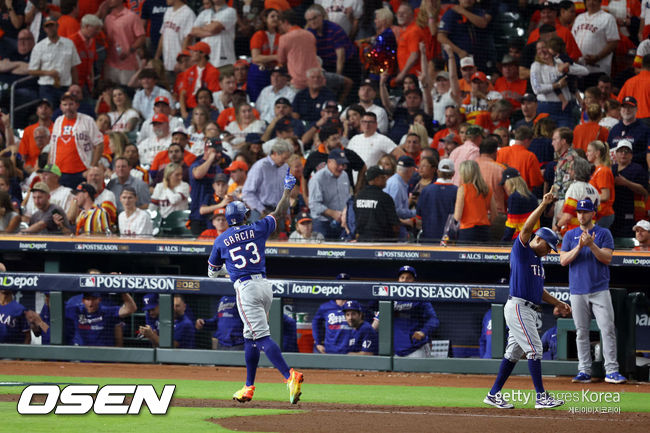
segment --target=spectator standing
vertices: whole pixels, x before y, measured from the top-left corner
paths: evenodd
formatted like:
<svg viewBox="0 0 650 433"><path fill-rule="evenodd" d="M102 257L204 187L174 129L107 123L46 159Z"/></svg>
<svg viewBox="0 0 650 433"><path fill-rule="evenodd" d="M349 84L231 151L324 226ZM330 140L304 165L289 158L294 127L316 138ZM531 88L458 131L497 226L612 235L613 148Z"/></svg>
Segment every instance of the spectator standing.
<svg viewBox="0 0 650 433"><path fill-rule="evenodd" d="M407 227L414 230L416 222L416 210L410 208L408 188L408 183L416 171L416 164L414 159L409 156L404 155L398 159L396 171L387 181L384 191L391 196L394 202L397 215L400 220L400 240L407 240Z"/></svg>
<svg viewBox="0 0 650 433"><path fill-rule="evenodd" d="M614 240L608 229L594 225L596 206L587 198L578 202L576 209L580 226L567 232L563 239L560 260L562 266L569 266L569 284L572 313L576 328L576 342L578 353L578 375L571 381L581 383L591 383L591 359L589 333L592 309L601 333L606 383L623 384L628 380L620 374L617 360L616 331L614 323L614 312L609 291L609 268L614 248Z"/></svg>
<svg viewBox="0 0 650 433"><path fill-rule="evenodd" d="M52 103L47 99L41 99L37 105L36 112L37 122L28 126L24 129L22 138L19 145L19 150L24 162L24 169L27 173L31 173L36 167L38 158L41 153L43 148L49 143L50 135L54 123L52 120ZM40 127L46 128L44 130L35 131ZM47 135L47 140L44 139Z"/></svg>
<svg viewBox="0 0 650 433"><path fill-rule="evenodd" d="M489 52L482 30L486 28L489 22L485 16L485 11L475 5L475 0L460 0L459 4L448 9L441 18L439 25L437 39L440 44L447 44L451 46L458 60L472 55L474 59L474 64L482 71L487 70L487 63Z"/></svg>
<svg viewBox="0 0 650 433"><path fill-rule="evenodd" d="M597 209L596 220L596 224L601 227L609 229L614 220L614 215L613 204L615 200L615 183L611 168L611 161L609 148L606 143L597 140L592 142L588 145L586 155L588 161L596 168L591 177L589 183L598 190L600 205Z"/></svg>
<svg viewBox="0 0 650 433"><path fill-rule="evenodd" d="M102 155L104 142L103 136L90 116L77 112L79 104L75 97L71 93L66 93L61 96L61 108L63 115L57 118L54 124L50 141L50 162L57 165L61 171L60 183L70 188L74 188L83 181L83 173L90 167L96 165Z"/></svg>
<svg viewBox="0 0 650 433"><path fill-rule="evenodd" d="M119 215L118 220L120 235L125 236L136 236L147 235L151 236L153 231L153 226L151 218L146 211L136 207L138 197L135 189L130 186L124 186L120 194L120 203L123 210Z"/></svg>
<svg viewBox="0 0 650 433"><path fill-rule="evenodd" d="M526 183L517 170L513 168L508 168L503 171L502 179L500 183L503 187L508 196L507 203L507 219L505 223L505 228L503 236L501 240L509 243L515 240L518 236L525 222L530 215L537 207L537 199L531 192ZM538 221L532 229L536 231L539 227L539 223Z"/></svg>
<svg viewBox="0 0 650 433"><path fill-rule="evenodd" d="M599 122L602 116L602 109L599 103L592 103L587 106L586 110L588 121L576 126L574 130L574 147L585 151L586 153L588 144L595 140L606 141L610 131L603 126L599 125Z"/></svg>
<svg viewBox="0 0 650 433"><path fill-rule="evenodd" d="M328 72L346 76L358 81L361 72L359 58L357 49L341 26L327 19L322 7L318 5L313 5L306 10L305 14L306 28L315 36L316 40L317 54L322 61L322 68Z"/></svg>
<svg viewBox="0 0 650 433"><path fill-rule="evenodd" d="M339 240L343 234L342 221L343 210L346 208L351 189L348 176L341 176L349 162L343 150L337 149L330 152L327 162L327 166L313 175L309 181L309 201L312 217L314 221L314 230L322 234L327 240Z"/></svg>
<svg viewBox="0 0 650 433"><path fill-rule="evenodd" d="M435 330L441 324L431 303L423 301L396 301L393 306L393 346L395 355L410 358L425 358L430 357L430 348L429 343ZM417 278L416 270L411 266L402 266L398 272L398 282L405 284L414 283Z"/></svg>
<svg viewBox="0 0 650 433"><path fill-rule="evenodd" d="M571 31L572 26L575 19L575 7L573 7L573 15L569 27L562 23L562 18L558 19L558 6L560 10L560 15L562 15L562 6L554 2L544 1L540 6L540 17L539 26L530 32L527 42L528 45L537 42L540 38L540 27L545 25L554 27L556 35L560 37L565 42L567 54L575 61L578 61L582 54L578 47Z"/></svg>
<svg viewBox="0 0 650 433"><path fill-rule="evenodd" d="M340 26L351 39L354 40L354 36L357 32L359 21L362 15L364 6L361 2L353 0L315 0L315 4L321 5L325 11L329 20L334 23Z"/></svg>
<svg viewBox="0 0 650 433"><path fill-rule="evenodd" d="M534 129L536 122L541 119L537 116L538 103L537 98L535 94L531 93L525 93L522 97L520 101L520 108L523 115L523 118L519 120L514 124L513 129L517 129L521 126L527 126Z"/></svg>
<svg viewBox="0 0 650 433"><path fill-rule="evenodd" d="M365 177L369 185L360 191L354 199L354 208L356 233L352 234L357 241L396 241L399 233L400 222L395 208L395 204L392 197L383 191L386 185L388 173L378 166L372 166L366 171Z"/></svg>
<svg viewBox="0 0 650 433"><path fill-rule="evenodd" d="M111 120L111 130L121 132L128 134L132 132L136 134L136 128L140 120L140 116L138 112L132 108L132 101L125 89L121 87L117 87L112 90L111 105L111 110L108 114Z"/></svg>
<svg viewBox="0 0 650 433"><path fill-rule="evenodd" d="M159 77L154 69L146 68L141 70L138 76L140 84L142 88L135 93L133 101L133 108L139 112L143 119L150 119L154 114L154 106L155 102L158 98L163 97L170 101L170 105L174 105L172 95L165 89L157 85L157 82Z"/></svg>
<svg viewBox="0 0 650 433"><path fill-rule="evenodd" d="M614 176L615 184L615 195L616 199L613 205L615 216L615 220L611 227L611 232L614 237L631 237L635 220L642 219L641 211L645 212L645 202L647 197L648 177L647 170L639 164L633 162L633 146L628 140L620 140L615 151L616 159L617 163L612 166L612 172ZM636 212L636 205L635 201L639 202L640 212Z"/></svg>
<svg viewBox="0 0 650 433"><path fill-rule="evenodd" d="M282 193L281 183L279 180L284 178L288 167L286 163L293 152L292 146L286 140L278 140L273 146L269 155L253 164L248 174L246 181L243 186L242 195L244 201L251 210L249 221L256 221L273 210L273 203L277 203Z"/></svg>
<svg viewBox="0 0 650 433"><path fill-rule="evenodd" d="M638 117L645 119L650 118L650 90L647 84L650 79L650 54L645 54L642 59L642 70L635 76L627 80L620 91L618 97L621 102L627 97L632 97L639 101L638 104ZM650 19L650 3L647 3L648 18Z"/></svg>
<svg viewBox="0 0 650 433"><path fill-rule="evenodd" d="M146 41L146 37L142 22L137 14L124 7L122 0L107 0L111 11L104 20L108 48L105 66L105 79L126 86L138 67L136 49L143 47Z"/></svg>
<svg viewBox="0 0 650 433"><path fill-rule="evenodd" d="M81 62L77 67L77 83L88 95L94 90L95 73L94 72L94 65L98 58L96 50L96 37L102 31L103 23L96 15L88 14L82 17L80 30L69 37L75 46Z"/></svg>
<svg viewBox="0 0 650 433"><path fill-rule="evenodd" d="M236 61L234 44L235 36L235 29L237 21L237 13L232 7L228 7L225 0L211 0L211 7L202 11L197 17L188 36L199 38L210 46L211 56L211 63L218 68L228 65L233 65Z"/></svg>
<svg viewBox="0 0 650 433"><path fill-rule="evenodd" d="M385 134L388 132L389 120L385 109L379 106L374 103L377 97L377 82L368 78L362 81L358 91L358 95L359 99L358 104L367 112L373 112L377 116L378 128L380 133ZM340 119L343 122L347 114L349 107L341 112Z"/></svg>
<svg viewBox="0 0 650 433"><path fill-rule="evenodd" d="M58 22L51 17L47 17L43 24L47 37L36 44L33 49L29 62L29 74L38 77L39 91L39 97L48 99L52 105L58 104L62 96L70 85L78 82L77 70L75 67L80 64L81 60L73 43L70 39L59 37L58 32Z"/></svg>
<svg viewBox="0 0 650 433"><path fill-rule="evenodd" d="M469 160L460 163L460 174L461 184L458 190L455 206L454 215L454 219L460 223L459 232L459 241L464 242L485 242L488 238L488 232L491 220L496 214L496 206L491 192L485 181L481 175L478 165L475 161Z"/></svg>
<svg viewBox="0 0 650 433"><path fill-rule="evenodd" d="M450 214L453 214L455 205L458 187L452 183L452 179L454 172L454 165L452 160L446 158L441 160L438 165L438 179L433 183L425 187L418 198L416 214L422 219L422 232L420 235L420 242L426 242L437 241L441 239L446 221Z"/></svg>
<svg viewBox="0 0 650 433"><path fill-rule="evenodd" d="M247 91L252 101L256 102L263 88L269 86L271 73L278 65L278 59L277 55L280 37L279 30L279 14L278 10L271 8L266 8L260 15L262 28L255 32L250 39L251 58L252 62L248 71L247 82ZM273 103L269 101L271 108Z"/></svg>
<svg viewBox="0 0 650 433"><path fill-rule="evenodd" d="M576 204L580 201L589 198L594 205L596 210L599 206L599 193L597 189L588 183L590 179L592 166L584 159L578 156L573 162L570 172L570 178L572 182L567 191L561 215L556 224L557 228L563 233L576 227L579 225L576 210Z"/></svg>
<svg viewBox="0 0 650 433"><path fill-rule="evenodd" d="M648 146L650 143L650 128L637 118L638 106L637 100L632 96L627 96L622 99L620 110L621 119L609 132L607 140L611 149L616 148L618 144L621 140L625 140L632 144L633 154L633 161L646 169L650 166L649 162L650 158L648 151Z"/></svg>
<svg viewBox="0 0 650 433"><path fill-rule="evenodd" d="M373 112L365 113L361 119L361 127L362 133L355 136L349 141L347 148L358 154L364 162L367 167L377 164L382 155L387 154L392 154L396 157L403 155L403 151L389 138L377 132L378 126L377 121L377 117Z"/></svg>
<svg viewBox="0 0 650 433"><path fill-rule="evenodd" d="M559 218L566 194L569 187L573 181L570 170L571 170L574 160L579 157L572 145L573 137L573 132L570 128L564 127L560 127L553 132L551 144L555 152L557 162L554 169L554 180L553 184L555 188L555 197L558 200L555 205L555 217Z"/></svg>
<svg viewBox="0 0 650 433"><path fill-rule="evenodd" d="M162 27L160 30L160 37L156 46L155 58L159 59L162 57L165 69L169 76L173 74L176 63L176 59L183 49L183 44L187 36L191 30L196 18L194 11L181 0L172 0L167 2L169 6L164 13Z"/></svg>
<svg viewBox="0 0 650 433"><path fill-rule="evenodd" d="M397 36L397 60L399 71L394 80L399 83L402 82L407 74L413 74L418 75L421 71L420 52L419 48L420 42L424 41L422 30L416 23L413 7L408 3L401 3L396 12L397 23L401 30Z"/></svg>
<svg viewBox="0 0 650 433"><path fill-rule="evenodd" d="M516 169L521 175L530 190L542 185L544 180L540 170L540 164L535 154L528 150L533 138L533 132L531 128L523 126L515 130L515 141L512 145L499 148L497 156L497 162Z"/></svg>
<svg viewBox="0 0 650 433"><path fill-rule="evenodd" d="M182 86L179 94L180 110L182 118L187 118L190 110L197 106L197 94L200 89L206 88L213 92L220 90L220 72L209 60L212 52L210 46L206 43L201 41L188 47L193 65L189 69L184 72Z"/></svg>
<svg viewBox="0 0 650 433"><path fill-rule="evenodd" d="M596 85L598 77L602 74L610 75L611 71L613 55L620 39L615 17L601 9L602 0L585 0L586 12L577 16L572 27L572 33L582 54L581 60L586 66L590 74L583 80L584 88Z"/></svg>
<svg viewBox="0 0 650 433"><path fill-rule="evenodd" d="M316 53L316 39L312 33L307 30L298 27L298 22L294 12L290 9L282 12L279 19L279 30L282 34L278 48L278 62L282 65L286 66L292 79L291 83L294 89L301 90L307 87L307 77L306 72L312 69L321 67L319 58Z"/></svg>
<svg viewBox="0 0 650 433"><path fill-rule="evenodd" d="M454 163L455 167L455 174L453 180L456 185L460 185L461 179L459 169L460 171L460 164L465 161L470 160L476 161L480 153L480 149L479 147L483 139L483 129L479 126L471 125L473 126L468 127L465 134L466 138L465 142L463 144L452 151L449 157Z"/></svg>

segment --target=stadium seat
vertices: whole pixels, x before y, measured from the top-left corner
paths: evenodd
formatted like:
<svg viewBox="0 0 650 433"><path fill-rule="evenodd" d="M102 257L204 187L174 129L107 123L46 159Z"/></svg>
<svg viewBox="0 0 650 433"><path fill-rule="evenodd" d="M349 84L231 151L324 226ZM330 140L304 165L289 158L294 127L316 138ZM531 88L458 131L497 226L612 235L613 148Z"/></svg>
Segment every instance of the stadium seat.
<svg viewBox="0 0 650 433"><path fill-rule="evenodd" d="M614 237L615 248L618 249L631 249L635 247L636 246L635 239L634 237L630 238L616 237L615 239Z"/></svg>
<svg viewBox="0 0 650 433"><path fill-rule="evenodd" d="M186 222L189 220L190 210L173 211L168 217L162 219L161 230L161 236L180 237L193 237L191 231L186 226Z"/></svg>
<svg viewBox="0 0 650 433"><path fill-rule="evenodd" d="M152 232L153 236L157 236L161 235L161 228L162 218L160 212L156 210L149 210L151 209L147 210L151 218L153 226L153 228Z"/></svg>

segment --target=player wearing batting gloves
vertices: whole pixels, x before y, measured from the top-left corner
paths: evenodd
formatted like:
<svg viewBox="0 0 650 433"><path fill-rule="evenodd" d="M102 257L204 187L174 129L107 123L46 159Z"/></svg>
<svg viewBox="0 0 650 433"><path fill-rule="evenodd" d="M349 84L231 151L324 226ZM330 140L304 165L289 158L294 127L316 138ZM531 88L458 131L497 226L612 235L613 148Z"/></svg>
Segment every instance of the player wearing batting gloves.
<svg viewBox="0 0 650 433"><path fill-rule="evenodd" d="M536 325L540 302L544 301L556 306L562 315L571 313L571 307L548 293L544 288L545 273L540 259L550 253L551 249L557 252L558 237L553 231L545 227L538 229L533 236L533 229L545 208L554 201L553 192L548 192L543 198L542 202L528 217L513 245L510 256L510 288L509 297L504 309L505 321L509 328L507 347L495 383L485 398L484 403L503 409L511 409L515 407L503 398L500 392L521 356L526 353L529 369L537 395L535 409L551 408L563 405L564 401L555 399L545 391L542 380L541 361L543 352L542 343Z"/></svg>
<svg viewBox="0 0 650 433"><path fill-rule="evenodd" d="M277 221L285 218L289 207L290 193L296 182L296 178L287 170L284 180L284 190L280 200L272 213L252 224L244 224L250 211L242 201L234 201L227 205L225 214L229 228L215 240L208 262L208 276L215 278L227 272L234 285L239 314L244 326L244 346L247 375L245 386L233 395L233 399L243 403L252 400L255 388L254 383L261 350L265 352L266 356L285 378L289 392L290 403L295 404L299 401L303 379L303 374L288 367L277 344L271 339L268 318L272 300L272 284L266 280L265 257L265 245L268 238L277 228Z"/></svg>
<svg viewBox="0 0 650 433"><path fill-rule="evenodd" d="M576 209L580 226L569 231L564 235L560 257L561 266L569 266L569 279L570 299L573 311L573 317L576 327L576 341L578 356L578 375L571 380L575 383L591 383L591 360L589 330L592 309L601 332L604 363L606 372L605 381L614 384L624 383L628 380L618 372L616 341L616 331L614 323L614 312L609 287L610 274L608 266L612 259L614 243L610 230L594 225L595 208L594 203L587 198L578 202Z"/></svg>

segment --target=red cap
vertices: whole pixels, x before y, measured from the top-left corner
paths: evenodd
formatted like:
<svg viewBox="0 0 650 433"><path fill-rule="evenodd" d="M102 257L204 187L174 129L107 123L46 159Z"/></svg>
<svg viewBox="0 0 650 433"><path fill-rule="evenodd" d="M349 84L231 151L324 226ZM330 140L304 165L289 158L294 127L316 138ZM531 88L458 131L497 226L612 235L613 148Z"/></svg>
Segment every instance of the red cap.
<svg viewBox="0 0 650 433"><path fill-rule="evenodd" d="M190 57L191 55L191 54L188 49L184 49L178 54L176 59L178 60L178 58L182 56L186 56Z"/></svg>
<svg viewBox="0 0 650 433"><path fill-rule="evenodd" d="M159 97L155 98L154 105L160 102L163 102L167 104L168 105L170 105L170 102L168 98L164 96L157 96Z"/></svg>
<svg viewBox="0 0 650 433"><path fill-rule="evenodd" d="M210 46L206 43L201 41L193 45L188 47L189 50L202 52L208 56L211 52Z"/></svg>
<svg viewBox="0 0 650 433"><path fill-rule="evenodd" d="M169 121L168 117L166 114L162 113L156 113L152 118L152 123L168 123Z"/></svg>
<svg viewBox="0 0 650 433"><path fill-rule="evenodd" d="M479 71L472 74L471 79L471 81L477 79L484 82L488 82L488 80L486 74L482 72Z"/></svg>
<svg viewBox="0 0 650 433"><path fill-rule="evenodd" d="M249 168L248 166L249 165L244 162L239 160L235 160L223 171L227 174L228 174L236 170L241 169L245 172L247 172Z"/></svg>
<svg viewBox="0 0 650 433"><path fill-rule="evenodd" d="M213 217L219 215L224 215L225 217L225 207L224 207L216 209L213 213Z"/></svg>
<svg viewBox="0 0 650 433"><path fill-rule="evenodd" d="M249 62L247 60L243 59L238 59L234 64L234 66L249 66Z"/></svg>

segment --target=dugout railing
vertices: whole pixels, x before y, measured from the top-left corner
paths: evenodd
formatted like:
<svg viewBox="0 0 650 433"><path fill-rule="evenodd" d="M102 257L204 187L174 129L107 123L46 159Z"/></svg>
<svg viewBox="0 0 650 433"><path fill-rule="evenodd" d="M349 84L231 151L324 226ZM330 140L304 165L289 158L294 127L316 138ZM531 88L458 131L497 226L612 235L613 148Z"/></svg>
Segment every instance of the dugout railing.
<svg viewBox="0 0 650 433"><path fill-rule="evenodd" d="M501 310L509 292L506 285L477 285L381 282L273 280L274 300L270 315L272 337L277 341L282 341L282 328L283 302L311 301L324 302L330 299L356 299L362 301L376 301L381 319L379 323L379 356L359 356L304 353L285 353L288 363L298 368L319 368L460 373L496 373L503 353L506 331ZM244 366L243 352L199 349L177 349L173 347L173 294L180 293L188 297L197 295L220 296L233 294L232 284L226 279L167 276L5 273L0 282L3 289L21 291L26 299L38 292L48 291L50 295L50 345L37 345L1 344L0 349L3 358L54 360L225 365ZM152 292L159 293L160 317L160 347L88 347L64 345L64 294L97 291L104 294L126 292L132 293L140 310L142 295ZM446 321L446 332L461 327L463 312L475 308L492 310L492 359L464 358L458 357L413 359L393 356L393 327L392 318L393 304L395 300L431 301L437 309L452 311L440 321ZM636 348L634 302L640 295L626 296L625 289L611 289L615 307L621 372L635 376L634 356ZM578 362L569 360L544 362L544 374L574 375ZM548 287L549 291L562 299L568 299L568 290L564 287ZM526 373L526 363L516 366L515 373ZM271 366L264 356L260 365Z"/></svg>

